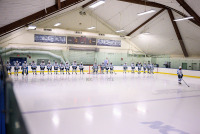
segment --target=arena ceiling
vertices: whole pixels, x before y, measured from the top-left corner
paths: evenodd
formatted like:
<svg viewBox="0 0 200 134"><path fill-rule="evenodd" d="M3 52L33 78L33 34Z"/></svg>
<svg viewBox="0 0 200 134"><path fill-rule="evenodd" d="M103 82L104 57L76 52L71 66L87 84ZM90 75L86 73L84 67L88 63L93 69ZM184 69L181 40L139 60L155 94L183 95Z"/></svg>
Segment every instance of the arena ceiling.
<svg viewBox="0 0 200 134"><path fill-rule="evenodd" d="M53 24L59 19L62 24L59 28L89 31L87 28L90 20L86 19L79 19L78 13L82 11L86 12L91 18L91 23L94 23L95 18L105 24L110 30L99 29L93 32L96 32L118 34L131 37L131 41L134 43L146 53L153 55L184 55L185 57L190 56L200 56L200 48L199 44L200 40L200 17L199 19L200 11L200 0L149 0L106 0L105 4L94 9L87 8L89 7L87 6L97 1L95 0L60 0L37 0L33 1L29 0L0 0L0 35L4 35L12 31L34 23L40 27L53 28ZM181 18L185 16L193 16L194 20L189 20L173 24L172 17L177 18ZM150 10L153 9L157 11L155 13L139 17L136 14L142 12L145 10ZM114 31L124 29L125 31L121 33L117 33ZM83 25L79 27L74 24L76 22ZM69 12L65 17L61 14ZM142 33L150 33L150 35L145 35ZM72 25L69 21L74 22ZM46 19L47 18L54 18L55 19ZM46 20L42 22L41 21L41 20Z"/></svg>

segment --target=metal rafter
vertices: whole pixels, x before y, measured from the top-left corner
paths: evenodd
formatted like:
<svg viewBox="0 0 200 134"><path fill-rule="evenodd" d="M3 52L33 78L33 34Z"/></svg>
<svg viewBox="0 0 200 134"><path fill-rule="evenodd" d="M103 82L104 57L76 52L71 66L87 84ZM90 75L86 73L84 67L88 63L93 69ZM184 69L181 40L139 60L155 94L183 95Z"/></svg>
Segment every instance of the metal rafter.
<svg viewBox="0 0 200 134"><path fill-rule="evenodd" d="M185 45L182 38L181 34L177 25L175 21L173 20L175 19L173 14L171 10L169 9L168 8L168 12L172 23L175 31L178 39L184 55L186 57L188 57L188 55L187 51L185 47Z"/></svg>
<svg viewBox="0 0 200 134"><path fill-rule="evenodd" d="M165 9L161 9L161 10L147 20L135 29L128 34L126 35L129 36L138 30L146 24L152 20L157 16L162 13Z"/></svg>

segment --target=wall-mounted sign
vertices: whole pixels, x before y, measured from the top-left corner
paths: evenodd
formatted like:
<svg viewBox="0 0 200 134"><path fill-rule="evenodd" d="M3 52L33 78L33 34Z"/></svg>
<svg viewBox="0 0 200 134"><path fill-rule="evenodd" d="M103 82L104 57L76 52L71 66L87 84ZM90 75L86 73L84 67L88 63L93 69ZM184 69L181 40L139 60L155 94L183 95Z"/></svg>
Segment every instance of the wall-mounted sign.
<svg viewBox="0 0 200 134"><path fill-rule="evenodd" d="M88 45L96 45L96 38L89 38L84 36L80 37L76 37L68 36L67 39L67 44L73 44Z"/></svg>
<svg viewBox="0 0 200 134"><path fill-rule="evenodd" d="M61 36L47 35L43 35L35 34L34 37L35 42L39 42L50 43L55 43L66 44L66 36Z"/></svg>
<svg viewBox="0 0 200 134"><path fill-rule="evenodd" d="M121 41L119 40L108 40L102 39L98 39L97 41L97 45L100 46L108 46L117 47L121 47Z"/></svg>

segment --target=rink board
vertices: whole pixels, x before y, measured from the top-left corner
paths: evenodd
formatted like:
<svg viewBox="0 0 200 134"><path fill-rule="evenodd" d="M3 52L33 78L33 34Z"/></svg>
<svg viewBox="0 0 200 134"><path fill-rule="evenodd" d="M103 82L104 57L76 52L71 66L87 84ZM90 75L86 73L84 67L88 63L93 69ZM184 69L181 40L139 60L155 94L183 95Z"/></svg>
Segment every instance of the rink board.
<svg viewBox="0 0 200 134"><path fill-rule="evenodd" d="M177 69L165 68L154 68L154 73L164 74L173 75L177 75ZM183 70L184 77L187 77L200 78L200 71L187 70ZM114 66L114 71L117 72L123 72L123 67L121 66ZM89 66L84 66L84 72L87 73L89 72ZM37 73L40 73L40 66L37 66ZM28 68L29 71L27 72L32 73L32 70L30 66ZM128 68L127 72L131 72L131 67L128 67ZM12 67L11 73L14 74L14 68ZM81 72L79 70L79 66L77 69L77 72ZM52 72L54 72L54 68L52 66ZM45 71L43 72L48 72L46 68L45 67ZM19 73L22 73L22 71L20 68ZM70 72L72 72L72 68L70 68ZM136 73L137 71L137 66L135 71ZM91 67L90 70L92 73ZM60 72L59 69L58 72ZM66 72L65 69L64 72ZM144 70L140 71L143 72L143 71Z"/></svg>

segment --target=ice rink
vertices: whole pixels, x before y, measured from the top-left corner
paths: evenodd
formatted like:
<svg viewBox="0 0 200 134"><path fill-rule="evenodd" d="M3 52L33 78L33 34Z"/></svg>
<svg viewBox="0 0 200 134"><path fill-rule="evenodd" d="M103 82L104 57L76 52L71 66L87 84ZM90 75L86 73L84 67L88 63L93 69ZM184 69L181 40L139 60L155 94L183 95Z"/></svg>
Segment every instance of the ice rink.
<svg viewBox="0 0 200 134"><path fill-rule="evenodd" d="M28 76L22 76L21 73L18 77L13 75L11 77L14 82L14 90L27 126L31 134L200 134L199 120L200 112L200 79L194 78L184 77L184 79L191 87L187 87L183 82L180 86L178 83L177 76L161 74L134 74L130 73L104 74L96 74L98 75L89 74L65 75L67 74L51 75L34 75L30 73Z"/></svg>

